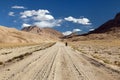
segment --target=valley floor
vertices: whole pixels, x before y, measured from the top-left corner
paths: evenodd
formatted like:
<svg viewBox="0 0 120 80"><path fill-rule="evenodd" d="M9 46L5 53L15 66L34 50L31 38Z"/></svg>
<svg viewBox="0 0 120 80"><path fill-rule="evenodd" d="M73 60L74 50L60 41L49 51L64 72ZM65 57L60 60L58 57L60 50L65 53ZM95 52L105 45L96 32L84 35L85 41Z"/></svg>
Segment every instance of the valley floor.
<svg viewBox="0 0 120 80"><path fill-rule="evenodd" d="M28 46L25 50L25 48L17 48L12 50L12 52L8 50L8 54L4 52L0 52L0 59L4 61L8 61L6 64L2 63L1 62L0 71L0 80L120 80L120 72L110 70L103 64L102 64L91 58L90 58L82 53L83 52L78 52L74 50L68 46L66 47L63 43L59 43L59 42L54 45L53 46L46 49L42 50L40 46L35 47L32 46L28 48ZM14 58L11 60L7 58L11 57L10 55L14 54L15 57L16 55L17 54L21 54L23 53L27 53L25 55L21 55L26 57L23 57L19 56L19 60L18 57ZM3 54L8 55L10 56L7 57L3 57ZM17 53L14 53L16 52L17 50ZM28 53L30 54L27 54Z"/></svg>

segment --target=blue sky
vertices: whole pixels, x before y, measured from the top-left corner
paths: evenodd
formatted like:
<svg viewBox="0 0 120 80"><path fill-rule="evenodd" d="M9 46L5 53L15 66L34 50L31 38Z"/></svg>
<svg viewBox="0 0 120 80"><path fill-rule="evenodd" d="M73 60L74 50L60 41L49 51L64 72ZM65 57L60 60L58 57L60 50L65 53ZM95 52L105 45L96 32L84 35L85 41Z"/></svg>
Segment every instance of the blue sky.
<svg viewBox="0 0 120 80"><path fill-rule="evenodd" d="M81 32L79 33L84 33L94 29L98 27L105 22L110 19L114 18L115 15L119 12L120 12L120 0L1 0L0 3L0 25L6 26L9 27L13 27L18 29L22 29L22 27L26 27L30 25L37 25L40 27L48 27L53 28L62 32L67 32L64 34L69 34L70 32L79 31Z"/></svg>

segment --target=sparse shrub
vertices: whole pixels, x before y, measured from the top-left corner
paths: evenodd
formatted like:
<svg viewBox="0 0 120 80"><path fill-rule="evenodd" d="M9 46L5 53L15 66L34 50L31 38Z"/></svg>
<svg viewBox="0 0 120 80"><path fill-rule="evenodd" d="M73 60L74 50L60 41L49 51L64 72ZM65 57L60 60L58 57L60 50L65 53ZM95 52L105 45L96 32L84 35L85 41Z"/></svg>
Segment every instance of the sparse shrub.
<svg viewBox="0 0 120 80"><path fill-rule="evenodd" d="M19 55L21 56L16 57L16 59L19 58L20 60L24 59L24 55Z"/></svg>
<svg viewBox="0 0 120 80"><path fill-rule="evenodd" d="M32 52L28 52L14 57L13 58L6 61L6 63L9 62L19 61L24 59L26 57L30 55L32 55L33 52L39 51L43 49L45 49L54 45L56 43L48 43L50 44L45 44L45 47L44 48L36 49L36 50Z"/></svg>
<svg viewBox="0 0 120 80"><path fill-rule="evenodd" d="M12 62L12 59L10 59L5 62Z"/></svg>
<svg viewBox="0 0 120 80"><path fill-rule="evenodd" d="M0 61L0 65L3 65L3 62Z"/></svg>
<svg viewBox="0 0 120 80"><path fill-rule="evenodd" d="M110 61L106 59L103 59L104 63L110 64Z"/></svg>
<svg viewBox="0 0 120 80"><path fill-rule="evenodd" d="M23 59L24 56L22 55L18 55L20 56L13 57L12 60L19 59Z"/></svg>
<svg viewBox="0 0 120 80"><path fill-rule="evenodd" d="M118 61L114 61L115 65L117 62Z"/></svg>
<svg viewBox="0 0 120 80"><path fill-rule="evenodd" d="M94 53L98 53L96 50Z"/></svg>
<svg viewBox="0 0 120 80"><path fill-rule="evenodd" d="M87 53L81 50L78 50L81 52L85 54L87 54Z"/></svg>
<svg viewBox="0 0 120 80"><path fill-rule="evenodd" d="M118 61L114 61L114 63L115 65L120 66L120 62Z"/></svg>
<svg viewBox="0 0 120 80"><path fill-rule="evenodd" d="M10 71L10 69L7 69L7 71Z"/></svg>
<svg viewBox="0 0 120 80"><path fill-rule="evenodd" d="M24 56L28 56L32 54L32 52L28 52L24 54Z"/></svg>
<svg viewBox="0 0 120 80"><path fill-rule="evenodd" d="M110 55L113 53L109 52L107 53Z"/></svg>
<svg viewBox="0 0 120 80"><path fill-rule="evenodd" d="M100 56L96 55L92 55L94 58L99 59L100 59Z"/></svg>
<svg viewBox="0 0 120 80"><path fill-rule="evenodd" d="M119 61L117 65L120 67L120 63Z"/></svg>
<svg viewBox="0 0 120 80"><path fill-rule="evenodd" d="M13 62L15 60L19 61L20 60L24 59L24 55L18 55L20 56L13 57L13 58L6 61L7 62Z"/></svg>
<svg viewBox="0 0 120 80"><path fill-rule="evenodd" d="M110 64L111 62L109 60L105 59L99 55L92 55L94 58L102 60L104 63Z"/></svg>

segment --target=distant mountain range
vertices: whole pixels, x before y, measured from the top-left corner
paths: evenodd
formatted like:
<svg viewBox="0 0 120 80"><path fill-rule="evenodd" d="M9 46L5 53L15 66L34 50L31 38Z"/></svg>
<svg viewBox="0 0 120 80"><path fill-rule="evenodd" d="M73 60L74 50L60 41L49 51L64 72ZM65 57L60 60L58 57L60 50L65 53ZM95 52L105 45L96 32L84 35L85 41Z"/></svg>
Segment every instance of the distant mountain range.
<svg viewBox="0 0 120 80"><path fill-rule="evenodd" d="M53 41L48 38L44 36L39 36L39 35L26 32L17 30L17 29L5 27L4 26L0 26L0 43L37 43L38 42L49 41L47 40L51 41Z"/></svg>
<svg viewBox="0 0 120 80"><path fill-rule="evenodd" d="M88 34L98 33L102 33L111 34L120 33L120 13L118 13L115 17L114 19L108 21L102 25L98 28L93 31L89 32Z"/></svg>
<svg viewBox="0 0 120 80"><path fill-rule="evenodd" d="M33 26L25 27L20 31L16 29L12 28L4 27L5 26L0 26L0 43L33 43L46 42L57 41L61 39L59 38L63 36L63 34L57 31L50 28L40 28L36 26Z"/></svg>
<svg viewBox="0 0 120 80"><path fill-rule="evenodd" d="M118 13L115 17L115 18L108 21L93 31L88 32L87 34L78 35L75 33L70 34L72 35L66 36L63 37L63 34L58 31L55 30L50 28L40 28L36 26L31 26L25 27L20 31L16 29L12 28L4 27L5 26L0 26L0 43L31 43L35 42L34 43L46 41L57 41L61 39L62 37L62 39L66 39L72 41L86 40L90 40L99 39L97 40L106 39L120 39L120 13Z"/></svg>
<svg viewBox="0 0 120 80"><path fill-rule="evenodd" d="M69 39L73 41L83 40L96 39L100 39L98 40L105 39L120 39L120 13L118 13L115 17L115 18L110 20L106 22L96 29L85 34L79 35L69 35L62 38L67 39L69 40Z"/></svg>
<svg viewBox="0 0 120 80"><path fill-rule="evenodd" d="M30 27L25 27L21 30L24 31L32 33L37 34L41 36L46 36L47 38L54 39L58 39L56 40L60 39L61 36L62 38L63 34L58 31L55 30L51 28L40 28L37 26L28 26Z"/></svg>

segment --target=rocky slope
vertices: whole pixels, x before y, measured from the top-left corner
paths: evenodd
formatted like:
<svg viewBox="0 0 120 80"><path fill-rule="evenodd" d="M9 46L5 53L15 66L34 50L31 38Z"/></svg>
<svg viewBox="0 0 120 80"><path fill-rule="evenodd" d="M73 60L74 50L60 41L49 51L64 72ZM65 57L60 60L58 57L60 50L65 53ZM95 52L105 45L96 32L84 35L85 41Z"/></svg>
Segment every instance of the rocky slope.
<svg viewBox="0 0 120 80"><path fill-rule="evenodd" d="M62 33L59 32L50 28L40 28L36 26L28 26L30 27L25 27L21 30L24 31L33 33L38 34L41 36L46 36L51 39L56 39L54 40L58 39L63 36Z"/></svg>
<svg viewBox="0 0 120 80"><path fill-rule="evenodd" d="M98 33L102 33L113 34L117 33L115 34L120 34L120 13L118 13L115 17L114 19L108 21L102 25L98 28L93 31L92 31L88 34Z"/></svg>

